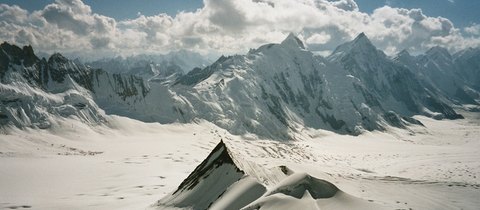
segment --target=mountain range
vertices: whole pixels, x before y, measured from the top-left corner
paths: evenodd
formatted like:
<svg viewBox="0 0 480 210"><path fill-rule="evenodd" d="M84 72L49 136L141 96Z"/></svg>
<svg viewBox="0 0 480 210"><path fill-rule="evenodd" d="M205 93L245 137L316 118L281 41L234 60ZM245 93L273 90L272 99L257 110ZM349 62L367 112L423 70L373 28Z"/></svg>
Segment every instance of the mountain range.
<svg viewBox="0 0 480 210"><path fill-rule="evenodd" d="M279 139L292 139L306 128L323 129L342 134L358 135L365 131L384 130L391 126L405 128L412 124L422 124L411 116L423 115L439 119L452 119L463 118L452 107L468 104L478 105L480 101L480 49L468 49L452 54L440 47L433 47L423 55L413 56L404 50L392 58L386 55L372 44L366 35L362 33L353 40L339 46L327 57L318 56L307 50L301 40L292 34L279 44L267 44L251 50L245 55L222 56L210 65L202 67L202 62L190 62L200 66L185 73L186 64L172 60L159 65L148 59L136 59L143 61L134 65L127 59L102 60L85 65L77 61L72 61L57 53L46 59L41 59L36 56L31 46L19 47L6 43L0 44L0 98L2 106L0 110L0 125L21 127L48 128L55 125L56 120L67 117L74 118L91 124L108 123L108 114L120 115L148 122L173 123L207 120L237 135L250 134ZM144 65L140 70L134 67Z"/></svg>
<svg viewBox="0 0 480 210"><path fill-rule="evenodd" d="M136 75L148 80L157 78L159 79L167 77L175 74L182 75L197 67L205 67L212 62L200 54L184 50L169 52L168 54L150 55L142 54L125 57L104 58L99 60L84 63L92 68L105 70L110 73L120 73Z"/></svg>

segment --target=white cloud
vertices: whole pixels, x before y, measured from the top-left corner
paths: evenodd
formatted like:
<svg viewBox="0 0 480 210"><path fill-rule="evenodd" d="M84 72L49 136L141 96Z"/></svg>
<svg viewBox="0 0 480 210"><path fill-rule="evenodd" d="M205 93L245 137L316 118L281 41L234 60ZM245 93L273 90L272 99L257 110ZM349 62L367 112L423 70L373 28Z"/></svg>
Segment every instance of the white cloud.
<svg viewBox="0 0 480 210"><path fill-rule="evenodd" d="M306 41L307 44L324 44L328 42L331 38L331 35L328 34L324 32L320 32L320 33L313 34L313 35L309 37Z"/></svg>
<svg viewBox="0 0 480 210"><path fill-rule="evenodd" d="M165 14L147 16L140 14L134 19L118 21L112 18L91 12L91 8L80 0L57 0L41 10L30 13L20 7L0 4L0 39L22 45L29 44L42 51L79 52L91 55L106 54L122 54L164 52L172 50L187 49L205 53L217 52L222 54L243 53L262 44L281 41L288 33L293 32L302 36L310 50L324 53L332 50L338 45L351 39L361 32L365 32L376 46L390 54L403 49L409 49L413 51L423 51L432 46L439 45L455 50L470 46L480 46L480 26L473 25L462 30L455 28L450 20L439 17L428 17L418 9L404 9L387 6L377 9L371 14L360 12L355 0L204 0L204 7L193 12L180 12L173 17Z"/></svg>
<svg viewBox="0 0 480 210"><path fill-rule="evenodd" d="M20 24L25 22L26 21L28 16L28 12L25 10L15 5L11 6L4 4L0 4L0 20L7 22Z"/></svg>
<svg viewBox="0 0 480 210"><path fill-rule="evenodd" d="M330 1L330 4L338 8L348 11L357 11L359 10L358 6L354 0L332 0L334 1Z"/></svg>
<svg viewBox="0 0 480 210"><path fill-rule="evenodd" d="M467 34L471 35L478 36L480 35L480 25L475 23L470 26L465 28L464 30Z"/></svg>

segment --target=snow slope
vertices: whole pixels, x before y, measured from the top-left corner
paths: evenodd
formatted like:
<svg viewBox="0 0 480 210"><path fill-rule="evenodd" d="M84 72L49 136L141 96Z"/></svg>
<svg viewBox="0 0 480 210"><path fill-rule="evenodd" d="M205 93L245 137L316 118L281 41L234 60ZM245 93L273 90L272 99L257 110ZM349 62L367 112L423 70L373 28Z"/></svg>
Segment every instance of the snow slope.
<svg viewBox="0 0 480 210"><path fill-rule="evenodd" d="M413 126L417 131L406 132L400 129L394 129L387 133L372 132L355 137L339 135L322 131L309 132L313 139L285 143L268 140L249 140L223 136L228 142L227 146L230 155L236 164L245 173L244 178L230 185L225 192L228 198L205 191L200 195L218 199L211 206L213 210L216 203L223 203L241 200L247 195L258 198L240 209L455 209L475 209L480 204L478 200L480 185L477 178L480 174L478 156L478 113L461 113L468 116L467 120L439 121L417 116L427 127ZM196 186L204 189L212 179L217 180L214 185L231 183L227 177L218 177L210 178L207 174L206 178L198 177L197 185L192 185L190 190L185 192L177 191L168 195L155 204L154 209L201 209L194 206L175 205L175 201L167 205L161 201L170 200L174 197L192 196L191 192L197 192ZM263 185L266 189L260 187L247 193L228 193L239 191L252 185L257 186ZM211 167L208 174L225 173L224 169ZM186 180L190 179L204 163L202 163ZM204 162L211 160L211 155ZM244 182L247 178L252 181Z"/></svg>
<svg viewBox="0 0 480 210"><path fill-rule="evenodd" d="M342 206L357 203L384 207L388 209L475 209L479 206L480 186L479 144L478 137L480 129L478 113L461 112L467 119L448 121L416 116L425 126L411 126L412 131L390 128L388 132L367 132L358 136L339 135L331 132L319 130L304 130L304 140L285 142L267 139L251 139L233 135L213 124L205 121L194 124L171 124L145 123L122 117L108 116L108 124L89 126L74 119L60 119L57 126L43 130L27 128L23 129L11 128L10 133L0 135L0 209L20 209L24 206L34 209L137 209L155 208L158 201L171 196L179 186L214 149L222 139L237 167L247 174L229 186L223 195L212 204L210 208L223 209L228 205L239 206L232 201L249 201L262 196L262 199L248 203L253 204L281 197L294 206L298 202L317 205L326 209L341 209ZM311 192L301 200L280 193L270 194L285 185L280 183L296 183L300 180L304 180L305 174L315 179L323 180L334 185L343 192L327 199L314 199Z"/></svg>

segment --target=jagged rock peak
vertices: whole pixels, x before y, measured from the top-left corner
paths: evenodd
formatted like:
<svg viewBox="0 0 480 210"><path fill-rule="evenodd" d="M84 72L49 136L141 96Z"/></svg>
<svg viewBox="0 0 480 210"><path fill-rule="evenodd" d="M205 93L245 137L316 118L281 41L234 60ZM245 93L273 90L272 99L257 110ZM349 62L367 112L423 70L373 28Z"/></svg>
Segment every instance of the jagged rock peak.
<svg viewBox="0 0 480 210"><path fill-rule="evenodd" d="M431 48L426 52L426 54L430 54L439 53L446 54L450 55L449 51L446 48L438 46L435 46Z"/></svg>
<svg viewBox="0 0 480 210"><path fill-rule="evenodd" d="M469 47L469 48L460 51L454 54L453 57L458 58L470 58L476 55L479 55L480 53L480 47L476 47L476 48Z"/></svg>
<svg viewBox="0 0 480 210"><path fill-rule="evenodd" d="M376 47L374 46L366 35L366 34L362 32L352 41L352 47L357 48L368 49L376 49Z"/></svg>
<svg viewBox="0 0 480 210"><path fill-rule="evenodd" d="M0 46L1 49L5 51L7 52L5 53L11 53L9 52L16 50L14 51L19 51L21 50L18 46L9 44L8 42L4 41Z"/></svg>
<svg viewBox="0 0 480 210"><path fill-rule="evenodd" d="M7 56L7 59L19 65L23 62L24 66L29 66L33 64L40 59L34 54L34 53L32 46L28 45L21 48L13 44L9 44L8 42L4 42L0 45L0 49L2 50L2 56Z"/></svg>
<svg viewBox="0 0 480 210"><path fill-rule="evenodd" d="M367 39L368 41L368 38L364 32L361 32L361 33L357 35L357 37L353 40Z"/></svg>
<svg viewBox="0 0 480 210"><path fill-rule="evenodd" d="M22 48L19 47L13 44L9 44L8 42L3 42L0 46L1 49L6 53L13 56L22 56L20 55L27 56L35 56L34 53L32 46L29 45Z"/></svg>
<svg viewBox="0 0 480 210"><path fill-rule="evenodd" d="M26 46L23 47L23 51L26 55L30 55L28 56L34 55L33 47L30 45Z"/></svg>
<svg viewBox="0 0 480 210"><path fill-rule="evenodd" d="M55 62L58 63L64 63L68 62L68 59L61 54L59 53L55 53L53 54L52 54L48 60L49 63Z"/></svg>
<svg viewBox="0 0 480 210"><path fill-rule="evenodd" d="M397 57L401 57L405 56L409 57L412 55L405 49L401 51L397 54Z"/></svg>
<svg viewBox="0 0 480 210"><path fill-rule="evenodd" d="M210 171L214 170L222 165L227 164L233 165L237 172L244 174L244 172L236 166L235 162L223 140L221 140L204 161L199 165L195 169L180 185L174 194L181 191L193 189L200 181L208 176Z"/></svg>
<svg viewBox="0 0 480 210"><path fill-rule="evenodd" d="M366 35L362 32L353 40L349 42L347 42L337 47L333 53L329 56L329 60L336 60L343 57L344 56L352 53L355 54L361 53L372 54L377 54L377 49L371 42Z"/></svg>
<svg viewBox="0 0 480 210"><path fill-rule="evenodd" d="M426 53L427 56L432 57L442 57L448 59L452 58L451 57L451 55L448 49L439 46L435 46L435 47L430 48Z"/></svg>
<svg viewBox="0 0 480 210"><path fill-rule="evenodd" d="M413 56L405 49L403 50L398 53L397 54L394 58L395 61L408 62L412 61L414 58L414 56Z"/></svg>
<svg viewBox="0 0 480 210"><path fill-rule="evenodd" d="M292 33L288 33L290 34L281 42L281 45L287 46L291 46L298 47L302 49L305 49L305 47L302 41L296 36Z"/></svg>

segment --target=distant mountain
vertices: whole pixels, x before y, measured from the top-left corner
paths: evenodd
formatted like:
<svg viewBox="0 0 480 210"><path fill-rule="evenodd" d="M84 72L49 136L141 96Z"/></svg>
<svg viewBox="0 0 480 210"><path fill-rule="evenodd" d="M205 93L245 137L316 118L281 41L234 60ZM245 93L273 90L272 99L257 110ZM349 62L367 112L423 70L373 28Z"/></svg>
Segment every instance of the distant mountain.
<svg viewBox="0 0 480 210"><path fill-rule="evenodd" d="M426 86L433 90L436 90L453 102L459 104L474 104L478 105L480 102L480 89L478 85L480 81L480 53L480 49L469 49L459 52L455 55L451 55L447 49L439 47L433 47L424 54L415 57L404 51L394 58L396 62L410 69L422 82Z"/></svg>
<svg viewBox="0 0 480 210"><path fill-rule="evenodd" d="M162 79L175 74L182 75L195 68L200 67L202 68L210 64L211 62L198 53L183 50L168 53L164 55L160 54L156 55L144 55L144 54L126 57L105 58L87 63L85 63L93 68L102 69L111 73L120 73L136 75L146 79Z"/></svg>
<svg viewBox="0 0 480 210"><path fill-rule="evenodd" d="M351 42L346 43L338 47L327 59L335 63L339 64L354 77L359 78L362 82L363 88L358 88L369 95L371 95L366 97L374 99L366 103L369 107L375 107L385 111L393 111L404 116L409 116L417 114L421 114L454 119L461 117L447 104L451 103L441 95L432 90L427 86L423 85L421 81L408 69L398 65L390 59L381 51L376 49L368 39L365 34L362 33ZM433 113L440 113L440 116Z"/></svg>

